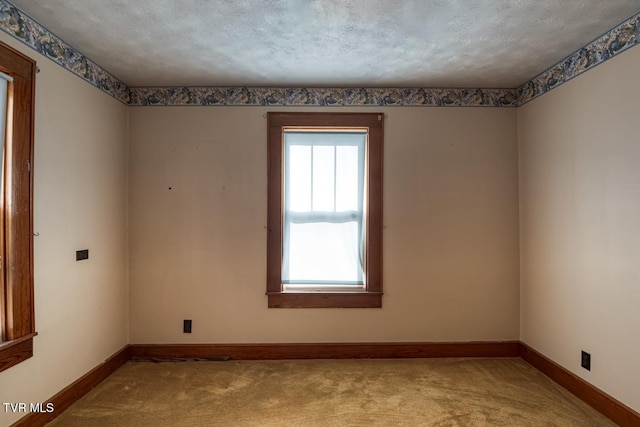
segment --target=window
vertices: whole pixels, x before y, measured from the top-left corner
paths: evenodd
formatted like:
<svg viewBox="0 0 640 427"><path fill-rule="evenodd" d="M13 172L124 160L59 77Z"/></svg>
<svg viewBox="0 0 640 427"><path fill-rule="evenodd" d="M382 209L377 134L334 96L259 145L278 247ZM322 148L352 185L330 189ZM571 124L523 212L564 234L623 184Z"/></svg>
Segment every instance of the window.
<svg viewBox="0 0 640 427"><path fill-rule="evenodd" d="M268 206L267 293L269 307L289 308L300 307L341 307L348 308L381 307L382 289L382 175L383 113L268 113Z"/></svg>
<svg viewBox="0 0 640 427"><path fill-rule="evenodd" d="M32 356L33 352L33 339L35 335L33 296L33 258L32 187L33 129L34 106L35 62L0 42L0 108L0 140L2 144L1 166L0 217L0 326L0 372Z"/></svg>

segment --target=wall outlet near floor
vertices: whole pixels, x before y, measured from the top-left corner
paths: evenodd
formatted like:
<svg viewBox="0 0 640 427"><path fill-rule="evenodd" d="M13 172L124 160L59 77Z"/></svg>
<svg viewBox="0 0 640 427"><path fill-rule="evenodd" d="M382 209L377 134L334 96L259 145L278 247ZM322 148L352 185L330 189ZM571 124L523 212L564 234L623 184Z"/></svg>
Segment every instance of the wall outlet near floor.
<svg viewBox="0 0 640 427"><path fill-rule="evenodd" d="M587 370L591 371L590 370L591 360L591 355L588 353L584 351L582 351L581 354L581 366Z"/></svg>
<svg viewBox="0 0 640 427"><path fill-rule="evenodd" d="M184 319L183 324L183 333L191 333L192 331L192 320L190 319Z"/></svg>

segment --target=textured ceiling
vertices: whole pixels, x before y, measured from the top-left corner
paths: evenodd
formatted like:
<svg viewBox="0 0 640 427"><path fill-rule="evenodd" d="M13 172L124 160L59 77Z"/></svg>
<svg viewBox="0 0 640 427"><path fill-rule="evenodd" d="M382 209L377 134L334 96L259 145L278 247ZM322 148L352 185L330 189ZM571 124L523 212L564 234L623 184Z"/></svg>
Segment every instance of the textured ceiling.
<svg viewBox="0 0 640 427"><path fill-rule="evenodd" d="M43 25L130 86L245 86L478 87L517 87L640 10L640 0L232 0L10 0Z"/></svg>

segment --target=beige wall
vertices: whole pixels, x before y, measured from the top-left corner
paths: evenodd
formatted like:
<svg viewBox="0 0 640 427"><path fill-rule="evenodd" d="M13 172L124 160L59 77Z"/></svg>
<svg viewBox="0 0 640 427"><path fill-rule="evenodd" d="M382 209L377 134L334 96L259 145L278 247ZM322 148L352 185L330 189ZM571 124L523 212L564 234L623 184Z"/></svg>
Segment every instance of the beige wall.
<svg viewBox="0 0 640 427"><path fill-rule="evenodd" d="M639 136L640 88L640 49L634 48L518 109L521 253L521 340L634 409L640 412L640 250L640 151ZM592 353L592 371L588 372L580 367L580 350Z"/></svg>
<svg viewBox="0 0 640 427"><path fill-rule="evenodd" d="M385 111L389 116L385 124L384 233L384 293L382 309L268 309L265 293L266 228L266 107L132 107L130 139L131 343L206 343L518 340L519 332L517 164L516 109L476 108L396 108L356 109L360 111ZM182 319L193 319L193 334L182 334Z"/></svg>
<svg viewBox="0 0 640 427"><path fill-rule="evenodd" d="M0 402L42 402L102 362L128 343L128 312L126 216L127 160L127 107L30 49L15 41L4 33L0 33L0 40L36 59L41 70L37 77L36 89L34 230L41 235L34 237L36 337L34 341L34 357L20 364L0 373ZM8 425L25 414L9 414L0 407L0 425ZM90 260L75 262L75 250L90 248Z"/></svg>

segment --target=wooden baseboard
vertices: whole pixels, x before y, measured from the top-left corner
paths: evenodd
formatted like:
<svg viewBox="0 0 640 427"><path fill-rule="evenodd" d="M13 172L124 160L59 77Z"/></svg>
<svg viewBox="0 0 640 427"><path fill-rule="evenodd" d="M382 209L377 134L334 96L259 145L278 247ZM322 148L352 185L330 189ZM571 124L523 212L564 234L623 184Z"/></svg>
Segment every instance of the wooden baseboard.
<svg viewBox="0 0 640 427"><path fill-rule="evenodd" d="M14 423L11 427L42 426L53 419L130 359L167 359L246 360L311 359L413 358L472 357L520 357L553 380L621 426L640 426L640 414L567 370L525 344L518 341L498 342L424 343L339 343L255 344L135 344L125 347L114 355L48 400L55 407L55 411L50 413L38 412L31 413Z"/></svg>
<svg viewBox="0 0 640 427"><path fill-rule="evenodd" d="M127 345L100 365L96 367L68 386L49 399L46 403L52 403L54 408L54 412L32 412L22 418L12 425L12 427L26 427L43 426L52 420L101 382L114 372L131 358L129 345Z"/></svg>
<svg viewBox="0 0 640 427"><path fill-rule="evenodd" d="M520 349L520 354L521 358L546 375L555 382L562 386L579 398L621 426L640 426L640 414L584 380L569 371L546 357L532 348L521 342Z"/></svg>
<svg viewBox="0 0 640 427"><path fill-rule="evenodd" d="M503 342L425 343L328 343L312 344L302 343L280 344L168 344L164 345L136 344L131 345L131 358L179 359L240 360L312 359L350 359L373 358L426 358L449 357L519 357L519 341Z"/></svg>

